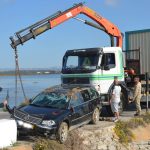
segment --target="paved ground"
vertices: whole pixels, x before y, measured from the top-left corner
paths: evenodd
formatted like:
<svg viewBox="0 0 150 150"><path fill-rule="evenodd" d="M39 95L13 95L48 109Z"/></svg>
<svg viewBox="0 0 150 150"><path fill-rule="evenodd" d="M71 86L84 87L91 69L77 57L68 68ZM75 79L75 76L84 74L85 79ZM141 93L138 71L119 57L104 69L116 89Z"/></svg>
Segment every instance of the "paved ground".
<svg viewBox="0 0 150 150"><path fill-rule="evenodd" d="M0 112L0 119L9 119L10 117L9 113L7 112Z"/></svg>
<svg viewBox="0 0 150 150"><path fill-rule="evenodd" d="M134 115L136 111L135 105L136 104L132 103L130 104L129 104L127 109L121 113L120 119L123 120L127 120L133 117L134 117ZM146 103L142 103L144 104L141 104L142 112L143 113L147 112L146 111ZM103 115L107 117L111 117L111 114L107 114L109 113L105 110L104 109ZM149 112L150 110L150 105L149 107Z"/></svg>

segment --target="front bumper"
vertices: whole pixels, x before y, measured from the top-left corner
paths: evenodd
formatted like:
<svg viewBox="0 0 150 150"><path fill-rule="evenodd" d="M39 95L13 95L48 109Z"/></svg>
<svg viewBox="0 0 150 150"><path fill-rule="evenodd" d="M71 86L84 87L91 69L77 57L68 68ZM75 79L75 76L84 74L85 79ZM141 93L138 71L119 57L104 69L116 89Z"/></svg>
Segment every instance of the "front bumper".
<svg viewBox="0 0 150 150"><path fill-rule="evenodd" d="M33 124L29 122L25 122L21 120L16 120L17 124L17 128L19 132L19 133L26 134L39 134L46 135L55 134L57 130L57 126L56 125L54 126L49 126L41 125L41 124L39 125ZM20 121L24 124L20 124L19 122Z"/></svg>

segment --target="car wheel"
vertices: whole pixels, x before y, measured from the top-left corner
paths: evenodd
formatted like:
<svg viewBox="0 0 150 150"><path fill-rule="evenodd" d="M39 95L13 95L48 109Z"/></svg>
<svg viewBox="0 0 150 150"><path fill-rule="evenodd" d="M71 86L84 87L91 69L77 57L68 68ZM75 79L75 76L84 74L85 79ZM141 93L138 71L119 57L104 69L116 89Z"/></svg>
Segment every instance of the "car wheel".
<svg viewBox="0 0 150 150"><path fill-rule="evenodd" d="M100 112L98 108L95 108L92 115L92 122L93 124L97 124L99 120L99 118Z"/></svg>
<svg viewBox="0 0 150 150"><path fill-rule="evenodd" d="M58 136L57 136L59 141L61 142L59 143L63 143L67 140L68 134L68 124L66 122L62 122L60 125L60 126L58 130Z"/></svg>

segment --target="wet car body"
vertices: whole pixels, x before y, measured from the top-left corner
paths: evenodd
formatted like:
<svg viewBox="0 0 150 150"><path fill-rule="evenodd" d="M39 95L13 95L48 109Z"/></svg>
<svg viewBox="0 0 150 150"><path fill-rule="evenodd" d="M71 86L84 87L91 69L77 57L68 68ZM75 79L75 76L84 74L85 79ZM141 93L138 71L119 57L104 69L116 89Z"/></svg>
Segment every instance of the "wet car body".
<svg viewBox="0 0 150 150"><path fill-rule="evenodd" d="M101 103L98 92L93 88L92 87L76 88L68 88L60 86L56 86L45 90L36 96L29 105L24 106L14 109L14 115L13 115L16 120L19 132L30 131L37 133L41 133L47 135L55 134L57 136L60 131L60 127L65 124L65 126L67 126L68 131L88 123L91 121L94 121L95 124L99 119L99 114L101 107ZM93 120L94 114L95 110L97 110L97 120ZM65 141L59 139L62 143Z"/></svg>

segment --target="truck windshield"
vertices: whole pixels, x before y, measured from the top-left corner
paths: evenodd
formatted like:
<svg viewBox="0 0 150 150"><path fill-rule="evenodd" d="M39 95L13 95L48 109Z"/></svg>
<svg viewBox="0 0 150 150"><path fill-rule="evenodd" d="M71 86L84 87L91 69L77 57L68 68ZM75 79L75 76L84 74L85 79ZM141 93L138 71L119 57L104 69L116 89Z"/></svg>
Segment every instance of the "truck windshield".
<svg viewBox="0 0 150 150"><path fill-rule="evenodd" d="M66 59L65 66L63 66L67 69L96 69L96 68L98 64L98 56L96 55L88 55L84 56L80 55L82 56L68 56Z"/></svg>

